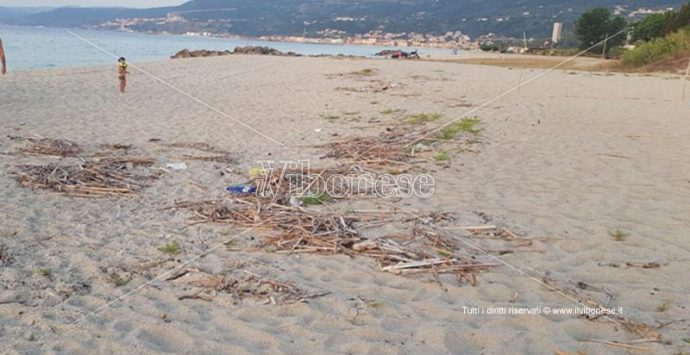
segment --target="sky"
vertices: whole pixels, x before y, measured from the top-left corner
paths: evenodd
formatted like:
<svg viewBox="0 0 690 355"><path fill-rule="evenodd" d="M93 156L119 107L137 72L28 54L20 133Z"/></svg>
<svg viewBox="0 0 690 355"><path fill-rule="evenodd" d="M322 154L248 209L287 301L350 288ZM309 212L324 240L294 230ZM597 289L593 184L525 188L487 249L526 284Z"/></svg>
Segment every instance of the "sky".
<svg viewBox="0 0 690 355"><path fill-rule="evenodd" d="M0 0L0 6L14 6L21 7L44 6L58 7L61 6L107 6L130 7L142 8L163 6L178 5L187 1L188 0Z"/></svg>

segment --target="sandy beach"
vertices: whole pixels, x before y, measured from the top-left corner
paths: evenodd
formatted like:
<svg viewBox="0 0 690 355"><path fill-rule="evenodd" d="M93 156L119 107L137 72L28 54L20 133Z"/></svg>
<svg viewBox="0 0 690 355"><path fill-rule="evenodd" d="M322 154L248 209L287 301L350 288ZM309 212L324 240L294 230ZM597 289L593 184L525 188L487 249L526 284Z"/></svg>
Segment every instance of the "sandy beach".
<svg viewBox="0 0 690 355"><path fill-rule="evenodd" d="M136 65L190 95L185 95L131 67L127 94L118 94L115 66L9 72L0 82L0 249L0 351L12 354L41 353L237 353L591 354L640 352L671 354L690 353L690 283L686 274L690 264L690 98L682 99L683 82L676 76L556 70L470 114L481 121L469 149L445 145L449 160L420 162L416 169L435 178L436 192L429 198L343 200L320 208L405 209L417 213L448 212L459 216L447 230L488 250L510 249L486 255L475 253L477 260L497 265L476 275L476 286L447 275L404 276L382 271L373 259L357 256L278 253L255 247L263 232L252 229L218 248L218 243L243 232L229 225L208 223L192 224L193 211L166 208L181 200L228 199L225 186L245 182L247 171L263 160L309 160L312 166L333 166L344 161L321 158L326 154L318 146L344 137L377 135L404 124L410 115L435 112L441 116L418 129L440 126L538 74L539 70L424 61L246 56L169 60ZM131 145L132 154L156 159L150 170L161 176L137 194L125 197L83 198L19 186L16 178L21 165L79 161L79 157L58 158L20 153L28 136L70 140L93 152L108 144ZM197 275L233 275L239 272L294 285L314 297L284 304L254 297L237 300L220 291L200 293L189 279ZM487 309L572 309L587 299L623 312L620 318L548 314L486 314ZM529 242L523 244L477 238L461 226L491 225L506 229ZM203 153L190 144L203 143L231 154L233 161L215 162L181 159ZM170 256L159 249L175 240L181 252ZM173 170L165 164L185 161L187 170Z"/></svg>

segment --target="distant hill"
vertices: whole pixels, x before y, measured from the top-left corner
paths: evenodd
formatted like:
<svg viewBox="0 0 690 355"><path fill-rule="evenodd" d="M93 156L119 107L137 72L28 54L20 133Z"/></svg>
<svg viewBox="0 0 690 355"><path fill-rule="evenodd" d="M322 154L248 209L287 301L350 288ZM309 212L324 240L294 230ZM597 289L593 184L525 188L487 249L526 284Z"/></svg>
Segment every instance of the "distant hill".
<svg viewBox="0 0 690 355"><path fill-rule="evenodd" d="M0 23L14 21L27 16L38 13L47 12L53 9L49 7L4 7L0 6Z"/></svg>
<svg viewBox="0 0 690 355"><path fill-rule="evenodd" d="M113 8L103 7L93 8L71 7L60 7L50 11L34 13L15 20L11 22L12 24L27 25L36 25L58 27L79 27L97 25L104 22L119 18L154 17L163 17L174 8L135 9L123 8Z"/></svg>
<svg viewBox="0 0 690 355"><path fill-rule="evenodd" d="M530 36L545 37L550 35L551 23L557 20L566 23L566 29L583 12L592 7L605 6L613 9L618 5L625 5L627 9L623 15L642 7L661 9L668 7L678 8L686 0L468 0L194 0L178 6L148 9L100 8L60 8L11 20L14 24L77 27L92 26L119 18L147 18L164 17L169 13L176 13L188 22L164 23L148 22L135 25L136 30L180 32L193 31L225 32L248 36L316 34L324 30L339 31L349 35L360 34L375 30L397 33L403 32L440 33L459 31L474 36L491 32L501 35L522 36L523 30Z"/></svg>

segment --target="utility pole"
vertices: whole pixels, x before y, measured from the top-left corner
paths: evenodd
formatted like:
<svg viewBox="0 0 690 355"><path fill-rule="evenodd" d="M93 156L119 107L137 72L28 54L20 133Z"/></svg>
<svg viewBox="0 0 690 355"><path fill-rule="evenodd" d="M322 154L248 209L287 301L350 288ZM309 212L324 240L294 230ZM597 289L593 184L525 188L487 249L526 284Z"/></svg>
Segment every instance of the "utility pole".
<svg viewBox="0 0 690 355"><path fill-rule="evenodd" d="M603 60L605 57L607 46L608 37L609 37L608 33L606 33L603 45L602 58Z"/></svg>
<svg viewBox="0 0 690 355"><path fill-rule="evenodd" d="M524 49L526 50L528 49L526 36L526 32L523 31L523 37Z"/></svg>

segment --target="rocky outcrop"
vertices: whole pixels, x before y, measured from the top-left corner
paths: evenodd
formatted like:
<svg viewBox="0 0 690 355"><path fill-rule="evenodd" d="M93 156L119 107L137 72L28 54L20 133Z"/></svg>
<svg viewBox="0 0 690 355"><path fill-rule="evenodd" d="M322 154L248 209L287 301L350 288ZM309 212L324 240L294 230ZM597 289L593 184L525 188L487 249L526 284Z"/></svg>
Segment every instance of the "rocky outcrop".
<svg viewBox="0 0 690 355"><path fill-rule="evenodd" d="M205 57L220 56L229 55L233 53L227 50L226 51L204 50L197 50L191 51L187 49L183 49L174 55L170 57L173 59L185 58L200 57Z"/></svg>
<svg viewBox="0 0 690 355"><path fill-rule="evenodd" d="M283 52L273 48L264 46L247 46L243 47L237 47L232 51L227 50L223 51L211 50L197 50L191 51L187 49L184 49L171 56L172 59L187 58L220 56L244 54L249 55L283 56L286 57L304 57L304 55L293 52ZM343 58L367 58L364 56L349 55L339 54L337 55L323 54L317 55L309 55L305 57L315 57L320 58L320 57Z"/></svg>
<svg viewBox="0 0 690 355"><path fill-rule="evenodd" d="M243 47L236 47L232 52L228 50L223 51L209 50L197 50L191 51L187 49L184 49L171 56L172 59L202 57L222 56L234 54L264 55L273 56L280 56L299 57L302 55L292 52L282 52L273 48L261 46L247 46Z"/></svg>
<svg viewBox="0 0 690 355"><path fill-rule="evenodd" d="M281 56L286 56L297 57L302 55L292 52L282 52L273 48L262 46L247 46L243 47L236 47L233 52L233 54L243 54L258 55Z"/></svg>

